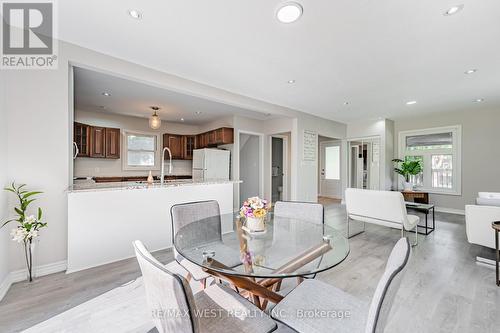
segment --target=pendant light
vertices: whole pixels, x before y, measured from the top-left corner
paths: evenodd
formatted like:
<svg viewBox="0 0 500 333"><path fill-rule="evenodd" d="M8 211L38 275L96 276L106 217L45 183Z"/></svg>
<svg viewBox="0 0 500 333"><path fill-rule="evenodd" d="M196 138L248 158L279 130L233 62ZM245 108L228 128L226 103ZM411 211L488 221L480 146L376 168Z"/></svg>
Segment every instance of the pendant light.
<svg viewBox="0 0 500 333"><path fill-rule="evenodd" d="M150 119L149 120L149 125L151 129L159 129L161 126L161 120L157 113L157 112L160 108L156 106L152 106L150 107L154 112Z"/></svg>

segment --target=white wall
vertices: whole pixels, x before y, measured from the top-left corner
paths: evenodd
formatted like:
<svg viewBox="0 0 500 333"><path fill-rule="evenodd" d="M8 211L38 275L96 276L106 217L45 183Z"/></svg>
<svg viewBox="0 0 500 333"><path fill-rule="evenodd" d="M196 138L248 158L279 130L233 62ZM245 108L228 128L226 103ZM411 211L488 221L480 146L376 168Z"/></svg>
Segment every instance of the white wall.
<svg viewBox="0 0 500 333"><path fill-rule="evenodd" d="M430 201L441 208L463 211L466 204L474 204L478 191L485 191L500 192L500 179L497 168L500 163L500 154L497 146L500 141L500 110L496 109L489 110L467 110L448 113L434 114L395 120L395 136L394 140L395 150L395 156L398 156L398 137L400 131L455 125L462 125L462 194L458 196L454 195L446 195L430 194Z"/></svg>
<svg viewBox="0 0 500 333"><path fill-rule="evenodd" d="M3 76L0 76L0 225L8 218L7 193L2 189L7 185L9 181L7 173L7 132L6 111L4 103L4 81ZM6 291L7 283L6 278L8 277L9 269L9 243L8 232L11 228L11 226L6 226L0 230L0 301L3 296L2 294ZM2 283L5 282L4 289Z"/></svg>
<svg viewBox="0 0 500 333"><path fill-rule="evenodd" d="M150 134L159 135L159 147L158 158L159 158L162 145L162 133L181 134L198 134L200 130L199 126L174 123L162 122L162 127L156 131L149 128L148 119L102 112L103 111L85 111L75 110L75 121L90 125L117 128L122 129L122 136L124 130L128 130L142 132ZM79 157L75 161L74 177L86 177L93 176L97 177L108 176L144 176L148 174L148 171L122 170L122 159L107 159ZM177 175L190 175L192 172L192 161L182 160L174 160L172 174ZM151 174L160 176L159 165ZM122 149L122 157L125 156Z"/></svg>

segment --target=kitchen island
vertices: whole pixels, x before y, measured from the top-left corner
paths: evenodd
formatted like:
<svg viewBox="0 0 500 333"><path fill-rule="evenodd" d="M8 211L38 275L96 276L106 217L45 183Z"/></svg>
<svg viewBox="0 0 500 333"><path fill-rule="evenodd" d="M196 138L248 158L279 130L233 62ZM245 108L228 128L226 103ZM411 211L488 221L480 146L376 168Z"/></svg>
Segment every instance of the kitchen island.
<svg viewBox="0 0 500 333"><path fill-rule="evenodd" d="M172 235L170 209L174 204L196 201L215 200L219 202L221 214L231 213L233 209L233 192L234 184L241 181L219 180L179 180L169 181L162 185L158 183L149 185L141 182L107 183L91 184L78 184L71 187L68 191L68 254L67 273L73 272L128 258L134 256L132 244L133 240L141 240L151 252L172 247ZM232 231L232 221L222 221L222 232Z"/></svg>

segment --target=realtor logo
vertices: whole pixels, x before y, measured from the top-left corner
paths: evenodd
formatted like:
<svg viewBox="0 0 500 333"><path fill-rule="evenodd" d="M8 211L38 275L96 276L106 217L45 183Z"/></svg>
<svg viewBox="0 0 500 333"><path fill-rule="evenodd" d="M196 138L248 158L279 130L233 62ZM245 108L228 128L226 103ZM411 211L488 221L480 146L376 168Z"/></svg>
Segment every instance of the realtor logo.
<svg viewBox="0 0 500 333"><path fill-rule="evenodd" d="M48 0L34 3L12 1L2 2L2 54L1 69L44 69L57 68L57 57L55 53L55 47L58 43L54 41L54 3Z"/></svg>

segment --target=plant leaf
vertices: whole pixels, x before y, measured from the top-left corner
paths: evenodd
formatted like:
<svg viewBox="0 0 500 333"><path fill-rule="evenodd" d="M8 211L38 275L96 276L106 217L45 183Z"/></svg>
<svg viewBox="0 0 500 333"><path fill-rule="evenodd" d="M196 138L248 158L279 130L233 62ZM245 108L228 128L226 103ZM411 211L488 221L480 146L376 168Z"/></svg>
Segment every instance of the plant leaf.
<svg viewBox="0 0 500 333"><path fill-rule="evenodd" d="M1 228L2 228L9 223L14 221L18 221L16 219L13 219L9 220L3 223L0 227Z"/></svg>
<svg viewBox="0 0 500 333"><path fill-rule="evenodd" d="M40 221L42 218L42 210L39 206L38 209L38 215L37 219Z"/></svg>
<svg viewBox="0 0 500 333"><path fill-rule="evenodd" d="M32 191L34 192L29 192L23 195L23 199L26 199L31 196L43 193L44 192L36 191Z"/></svg>

